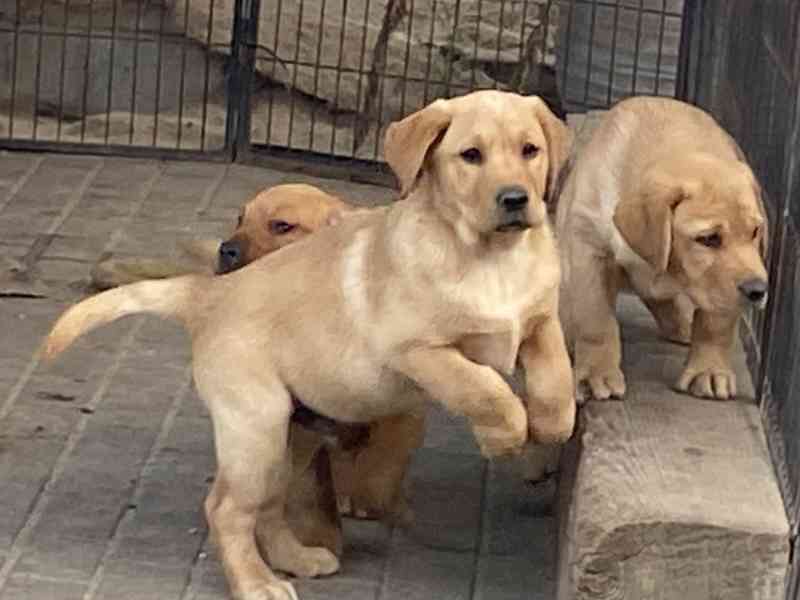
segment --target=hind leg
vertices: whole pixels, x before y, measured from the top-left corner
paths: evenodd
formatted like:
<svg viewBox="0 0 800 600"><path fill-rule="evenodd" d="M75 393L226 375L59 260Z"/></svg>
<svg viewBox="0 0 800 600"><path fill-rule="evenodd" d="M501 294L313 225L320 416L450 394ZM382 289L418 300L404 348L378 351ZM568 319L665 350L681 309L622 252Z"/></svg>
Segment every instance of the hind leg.
<svg viewBox="0 0 800 600"><path fill-rule="evenodd" d="M207 403L213 422L218 467L214 485L206 501L206 513L211 532L220 550L221 560L235 600L296 600L297 596L291 584L278 578L262 559L259 549L264 553L272 568L298 575L317 575L338 571L338 559L327 549L303 547L291 531L284 516L284 510L291 469L287 446L291 404L289 395L278 381L270 381L260 373L256 382L251 372L237 376L229 372L222 378L213 367L209 369L194 369L198 390Z"/></svg>
<svg viewBox="0 0 800 600"><path fill-rule="evenodd" d="M332 471L330 452L323 444L322 436L293 423L290 442L293 469L286 507L286 515L292 531L304 545L319 546L326 548L336 555L341 556L343 543L341 519L337 507Z"/></svg>

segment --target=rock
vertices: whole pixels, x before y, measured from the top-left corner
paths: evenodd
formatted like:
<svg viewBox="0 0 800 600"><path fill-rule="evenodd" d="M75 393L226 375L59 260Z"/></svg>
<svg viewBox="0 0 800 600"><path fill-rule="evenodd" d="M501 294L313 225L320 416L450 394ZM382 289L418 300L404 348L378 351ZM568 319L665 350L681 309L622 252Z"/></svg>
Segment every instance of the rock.
<svg viewBox="0 0 800 600"><path fill-rule="evenodd" d="M475 87L506 86L529 69L528 62L552 65L558 8L554 6L549 16L544 14L545 0L309 0L297 2L262 1L258 33L257 70L260 75L327 102L332 110L362 112L366 109L391 118L412 112L435 97L462 92ZM189 5L188 30L192 38L221 52L228 52L234 0L218 0L213 7L213 16L207 3ZM184 2L174 2L173 21L180 24L186 17ZM370 87L369 72L382 63L384 76ZM542 52L545 23L549 23L546 50ZM206 31L210 16L213 25L210 37Z"/></svg>
<svg viewBox="0 0 800 600"><path fill-rule="evenodd" d="M15 62L14 35L0 35L0 104L6 113L14 90L15 115L31 115L36 100L41 116L62 117L65 123L75 122L87 115L125 111L151 115L157 110L166 111L201 103L204 97L224 100L224 64L221 56L207 51L200 43L185 39L180 33L183 24L174 22L166 8L149 2L119 1L115 15L111 0L93 0L90 23L90 4L83 0L32 2L22 3L17 15L14 0L0 0L0 29L12 30L16 23L22 31L37 32L41 20L43 31L51 35L25 33L18 35ZM75 35L64 37L63 33L82 34L88 33L91 25L92 40ZM113 30L115 34L113 46L109 38Z"/></svg>

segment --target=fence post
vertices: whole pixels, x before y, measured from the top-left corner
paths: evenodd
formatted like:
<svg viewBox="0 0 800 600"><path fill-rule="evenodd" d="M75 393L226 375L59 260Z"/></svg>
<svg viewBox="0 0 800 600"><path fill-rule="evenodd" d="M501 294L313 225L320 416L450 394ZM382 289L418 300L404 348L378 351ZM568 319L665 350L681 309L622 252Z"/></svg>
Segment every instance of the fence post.
<svg viewBox="0 0 800 600"><path fill-rule="evenodd" d="M700 59L703 31L702 22L703 0L684 0L681 28L681 36L679 48L675 95L677 99L688 102L696 101L698 79L700 75Z"/></svg>
<svg viewBox="0 0 800 600"><path fill-rule="evenodd" d="M226 146L230 148L232 162L249 152L250 146L251 104L250 92L252 87L252 78L255 67L255 56L258 39L258 19L260 12L260 0L236 0L234 7L234 17L231 44L231 58L227 77L228 115L226 126Z"/></svg>

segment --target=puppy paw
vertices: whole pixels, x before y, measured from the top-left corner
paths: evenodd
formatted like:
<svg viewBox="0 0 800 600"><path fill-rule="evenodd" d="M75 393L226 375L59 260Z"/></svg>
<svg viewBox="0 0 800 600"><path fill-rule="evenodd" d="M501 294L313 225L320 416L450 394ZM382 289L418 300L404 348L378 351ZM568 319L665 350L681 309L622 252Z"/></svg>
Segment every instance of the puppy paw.
<svg viewBox="0 0 800 600"><path fill-rule="evenodd" d="M518 454L526 443L528 436L528 419L526 410L520 401L516 398L509 405L503 417L503 422L499 425L487 425L477 424L473 425L473 431L482 454L487 458L492 458L510 454Z"/></svg>
<svg viewBox="0 0 800 600"><path fill-rule="evenodd" d="M617 366L598 366L588 365L576 367L576 400L579 405L590 399L601 400L621 399L625 396L626 386L624 374Z"/></svg>
<svg viewBox="0 0 800 600"><path fill-rule="evenodd" d="M278 552L270 556L270 563L273 568L302 578L311 578L329 575L337 572L340 567L339 561L335 555L326 548L318 547L298 547L292 552Z"/></svg>
<svg viewBox="0 0 800 600"><path fill-rule="evenodd" d="M708 398L720 400L727 400L736 396L736 374L729 368L721 366L708 366L697 364L688 364L675 386L679 391L703 398Z"/></svg>
<svg viewBox="0 0 800 600"><path fill-rule="evenodd" d="M572 397L559 403L559 409L553 411L548 414L531 414L530 419L530 425L531 441L540 444L562 444L569 440L574 430L576 411L576 400Z"/></svg>
<svg viewBox="0 0 800 600"><path fill-rule="evenodd" d="M293 585L289 582L284 580L275 580L267 584L263 584L254 589L234 593L235 600L300 600Z"/></svg>

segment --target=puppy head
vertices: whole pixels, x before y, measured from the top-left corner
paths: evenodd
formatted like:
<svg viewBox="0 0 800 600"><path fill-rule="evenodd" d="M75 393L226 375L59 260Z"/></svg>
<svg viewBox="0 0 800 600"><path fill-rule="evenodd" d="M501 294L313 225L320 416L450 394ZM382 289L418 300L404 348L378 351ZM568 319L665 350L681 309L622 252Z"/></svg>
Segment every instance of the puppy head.
<svg viewBox="0 0 800 600"><path fill-rule="evenodd" d="M465 237L477 238L489 235L512 235L528 228L541 226L545 220L545 203L553 192L558 174L568 155L571 143L569 130L538 97L525 97L512 93L488 90L446 100L439 100L387 128L385 139L385 157L399 180L404 195L417 188L428 195L442 215Z"/></svg>
<svg viewBox="0 0 800 600"><path fill-rule="evenodd" d="M767 297L767 271L763 260L766 252L767 225L758 185L752 172L745 162L725 161L710 156L691 155L651 166L643 175L640 187L620 200L613 219L618 230L631 248L660 273L668 272L675 277L698 307L713 312L737 310L746 304L764 305Z"/></svg>
<svg viewBox="0 0 800 600"><path fill-rule="evenodd" d="M263 256L309 235L324 226L335 224L350 207L339 199L313 186L302 184L287 184L273 187L261 192L242 208L234 234L219 246L217 272L221 274L235 270Z"/></svg>

